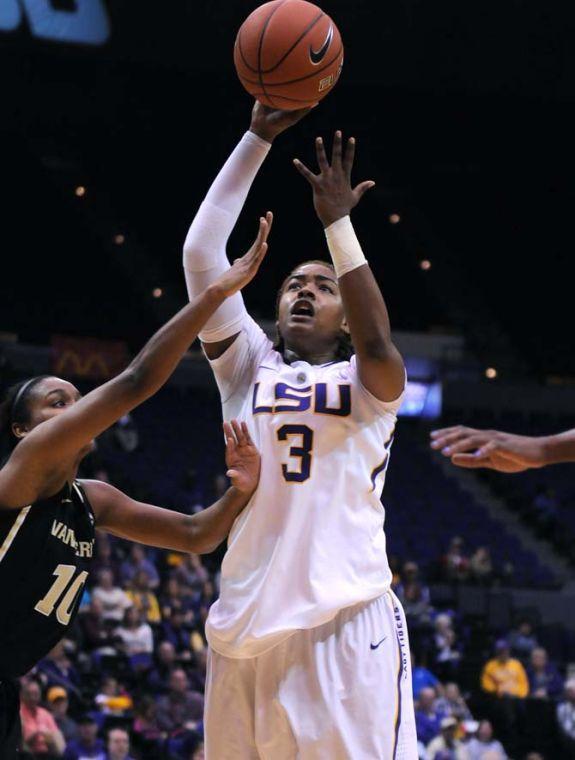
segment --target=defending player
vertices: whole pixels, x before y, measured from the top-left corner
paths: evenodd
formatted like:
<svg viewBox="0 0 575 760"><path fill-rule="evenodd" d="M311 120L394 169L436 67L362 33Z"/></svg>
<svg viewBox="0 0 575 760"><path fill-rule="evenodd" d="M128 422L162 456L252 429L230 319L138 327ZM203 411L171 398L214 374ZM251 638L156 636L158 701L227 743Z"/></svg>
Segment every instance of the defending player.
<svg viewBox="0 0 575 760"><path fill-rule="evenodd" d="M1 429L8 458L0 470L0 587L2 592L0 618L0 758L15 758L20 731L17 685L12 680L23 675L59 641L73 621L88 574L96 527L118 536L151 545L186 552L211 552L223 539L255 489L259 475L259 457L245 425L226 424L226 460L232 485L219 501L201 513L189 516L135 501L105 482L75 480L80 461L92 449L92 439L163 386L206 320L232 295L253 278L266 252L271 215L260 221L259 235L252 249L155 334L124 372L82 398L74 385L52 376L35 377L11 389L0 413Z"/></svg>
<svg viewBox="0 0 575 760"><path fill-rule="evenodd" d="M552 464L575 462L575 429L548 436L532 436L516 435L494 430L479 430L461 426L456 426L437 430L431 433L431 447L436 450L440 450L443 455L450 458L453 464L470 469L487 468L506 473L515 473Z"/></svg>
<svg viewBox="0 0 575 760"><path fill-rule="evenodd" d="M356 238L348 214L373 182L363 182L352 190L353 138L342 157L342 135L336 132L331 165L318 139L317 152L320 171L316 176L298 161L296 165L313 187L315 209L324 226L334 265L316 261L302 263L284 281L278 299L278 343L276 349L246 312L241 296L233 296L206 324L200 335L221 392L224 420L235 416L248 423L252 436L266 457L259 487L230 533L228 550L222 564L221 595L210 611L206 630L211 647L206 690L206 752L209 760L224 758L366 760L417 760L407 632L402 608L391 590L383 526L385 514L380 499L405 381L404 363L392 342L385 303ZM212 185L190 229L183 252L188 291L191 298L228 267L224 248L252 182L276 135L303 115L269 110L256 103L250 127Z"/></svg>

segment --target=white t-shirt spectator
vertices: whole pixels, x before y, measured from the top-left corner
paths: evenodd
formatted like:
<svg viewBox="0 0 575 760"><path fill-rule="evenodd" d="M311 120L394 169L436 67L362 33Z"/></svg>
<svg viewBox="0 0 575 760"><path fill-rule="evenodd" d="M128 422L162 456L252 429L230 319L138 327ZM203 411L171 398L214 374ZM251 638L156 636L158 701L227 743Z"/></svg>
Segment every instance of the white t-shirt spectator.
<svg viewBox="0 0 575 760"><path fill-rule="evenodd" d="M116 633L122 640L125 646L125 651L128 656L144 653L152 654L153 650L153 636L151 626L147 623L143 623L136 628L130 628L120 627L116 629Z"/></svg>
<svg viewBox="0 0 575 760"><path fill-rule="evenodd" d="M473 738L467 745L469 760L483 760L483 758L487 757L491 760L507 760L507 755L500 741L494 740L487 742L480 742L477 738Z"/></svg>
<svg viewBox="0 0 575 760"><path fill-rule="evenodd" d="M102 605L102 616L105 621L121 622L124 616L124 613L132 604L126 592L119 587L115 587L111 589L105 589L97 585L93 590L93 598L99 600Z"/></svg>

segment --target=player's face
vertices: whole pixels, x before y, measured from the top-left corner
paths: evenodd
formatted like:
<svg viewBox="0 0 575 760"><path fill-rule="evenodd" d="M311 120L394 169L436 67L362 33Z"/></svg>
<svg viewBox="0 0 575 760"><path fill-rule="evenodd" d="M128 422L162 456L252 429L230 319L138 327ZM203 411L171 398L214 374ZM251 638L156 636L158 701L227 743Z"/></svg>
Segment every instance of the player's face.
<svg viewBox="0 0 575 760"><path fill-rule="evenodd" d="M81 398L81 394L71 383L56 377L50 377L44 379L35 385L30 394L28 402L29 420L27 431L34 429L37 425L65 412Z"/></svg>
<svg viewBox="0 0 575 760"><path fill-rule="evenodd" d="M295 270L285 282L279 302L278 317L278 328L287 346L309 342L335 343L344 323L343 305L336 277L331 268L320 264L305 264Z"/></svg>
<svg viewBox="0 0 575 760"><path fill-rule="evenodd" d="M72 384L60 378L54 377L49 377L40 381L33 387L28 400L28 422L24 425L15 426L15 434L19 437L23 437L40 424L49 420L69 410L81 397L79 390ZM83 456L90 452L94 446L93 441L81 452Z"/></svg>

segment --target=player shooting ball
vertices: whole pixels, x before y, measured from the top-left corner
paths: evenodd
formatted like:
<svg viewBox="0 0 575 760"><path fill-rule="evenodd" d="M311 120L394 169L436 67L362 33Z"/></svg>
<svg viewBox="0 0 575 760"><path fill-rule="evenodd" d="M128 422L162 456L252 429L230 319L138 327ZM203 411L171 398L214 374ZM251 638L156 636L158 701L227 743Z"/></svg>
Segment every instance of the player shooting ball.
<svg viewBox="0 0 575 760"><path fill-rule="evenodd" d="M333 760L367 757L383 760L417 755L407 632L402 607L393 593L383 528L385 513L380 500L405 379L404 363L392 340L386 304L355 234L349 215L374 182L351 183L356 141L336 131L330 159L321 138L316 139L317 173L296 159L296 167L311 185L316 212L323 226L332 261L304 261L285 277L277 298L278 339L275 347L249 315L239 294L228 300L209 320L199 335L220 389L224 418L244 421L266 461L256 493L232 529L222 567L220 599L211 607L206 630L210 646L205 716L206 758L323 757ZM275 138L308 111L281 112L255 103L250 126L213 183L192 224L184 248L184 269L191 299L229 267L225 247L253 181Z"/></svg>

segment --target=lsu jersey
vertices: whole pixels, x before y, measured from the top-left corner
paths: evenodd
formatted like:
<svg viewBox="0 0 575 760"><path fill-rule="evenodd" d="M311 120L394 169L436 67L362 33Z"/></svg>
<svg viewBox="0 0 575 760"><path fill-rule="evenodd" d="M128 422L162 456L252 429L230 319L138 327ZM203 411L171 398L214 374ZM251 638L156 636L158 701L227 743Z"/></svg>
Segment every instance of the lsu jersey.
<svg viewBox="0 0 575 760"><path fill-rule="evenodd" d="M246 314L240 334L224 354L211 362L221 395L224 419L245 421L262 457L261 476L257 490L233 526L222 566L220 596L210 610L206 631L211 648L226 657L257 657L297 630L318 627L335 617L340 609L378 597L390 588L391 576L386 554L385 513L381 498L401 397L390 403L379 401L360 382L355 358L316 366L300 360L288 365L256 323Z"/></svg>

